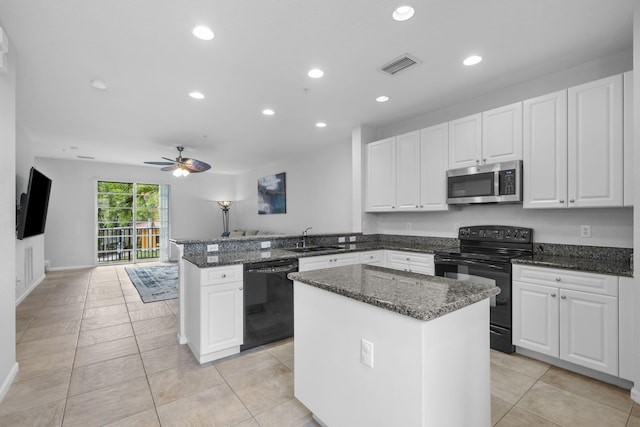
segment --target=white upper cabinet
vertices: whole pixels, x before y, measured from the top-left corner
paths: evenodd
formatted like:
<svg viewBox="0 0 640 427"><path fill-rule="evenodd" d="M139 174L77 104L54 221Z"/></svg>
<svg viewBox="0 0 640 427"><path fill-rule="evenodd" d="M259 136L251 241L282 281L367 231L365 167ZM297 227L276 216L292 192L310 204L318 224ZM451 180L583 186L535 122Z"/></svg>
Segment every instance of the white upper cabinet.
<svg viewBox="0 0 640 427"><path fill-rule="evenodd" d="M560 91L528 100L523 103L523 178L524 185L523 208L551 208L566 207L568 203L567 194L567 90Z"/></svg>
<svg viewBox="0 0 640 427"><path fill-rule="evenodd" d="M396 137L396 208L402 210L414 210L420 207L421 179L421 153L420 132L416 131L405 134Z"/></svg>
<svg viewBox="0 0 640 427"><path fill-rule="evenodd" d="M448 126L446 123L368 144L367 151L366 210L370 212L447 210L446 195L446 176L448 149Z"/></svg>
<svg viewBox="0 0 640 427"><path fill-rule="evenodd" d="M513 161L522 159L522 102L518 102L513 104L487 111L482 114L482 163L492 163Z"/></svg>
<svg viewBox="0 0 640 427"><path fill-rule="evenodd" d="M396 138L392 137L379 141L371 143L367 145L367 152L366 211L387 211L395 208L396 172Z"/></svg>
<svg viewBox="0 0 640 427"><path fill-rule="evenodd" d="M453 169L474 166L478 164L482 155L481 147L482 143L482 114L475 114L449 122L449 169Z"/></svg>
<svg viewBox="0 0 640 427"><path fill-rule="evenodd" d="M633 193L634 189L633 182L633 143L633 70L623 74L624 83L624 129L623 133L624 145L624 191L623 202L624 206L633 206Z"/></svg>
<svg viewBox="0 0 640 427"><path fill-rule="evenodd" d="M569 207L585 207L622 206L623 202L623 78L621 74L570 88L568 92L568 189Z"/></svg>
<svg viewBox="0 0 640 427"><path fill-rule="evenodd" d="M420 209L425 210L448 210L448 205L446 202L446 173L448 162L448 125L445 123L420 130L420 151L421 163L420 186Z"/></svg>

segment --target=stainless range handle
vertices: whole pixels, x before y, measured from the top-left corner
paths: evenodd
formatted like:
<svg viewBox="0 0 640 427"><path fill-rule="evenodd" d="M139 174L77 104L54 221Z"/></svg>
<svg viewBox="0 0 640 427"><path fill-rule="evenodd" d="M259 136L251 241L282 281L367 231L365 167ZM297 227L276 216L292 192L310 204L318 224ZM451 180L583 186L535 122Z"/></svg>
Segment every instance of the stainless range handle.
<svg viewBox="0 0 640 427"><path fill-rule="evenodd" d="M503 270L502 266L495 265L488 263L470 260L465 260L449 258L440 258L435 261L437 263L441 262L446 263L452 263L462 265L476 265L490 268L498 270Z"/></svg>

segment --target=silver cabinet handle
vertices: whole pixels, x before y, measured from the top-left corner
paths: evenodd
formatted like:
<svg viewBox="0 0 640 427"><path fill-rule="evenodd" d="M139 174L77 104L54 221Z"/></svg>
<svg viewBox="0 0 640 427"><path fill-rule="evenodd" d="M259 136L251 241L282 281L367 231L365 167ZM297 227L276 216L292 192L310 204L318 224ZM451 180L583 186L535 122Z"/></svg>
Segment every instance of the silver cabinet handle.
<svg viewBox="0 0 640 427"><path fill-rule="evenodd" d="M223 273L221 276L222 278L226 278L226 274Z"/></svg>
<svg viewBox="0 0 640 427"><path fill-rule="evenodd" d="M478 159L476 159L476 164L479 164L480 162L480 160Z"/></svg>
<svg viewBox="0 0 640 427"><path fill-rule="evenodd" d="M561 279L560 277L556 277L555 279L558 283L559 281L560 283Z"/></svg>
<svg viewBox="0 0 640 427"><path fill-rule="evenodd" d="M574 203L576 201L574 199L570 199L569 201L570 203Z"/></svg>
<svg viewBox="0 0 640 427"><path fill-rule="evenodd" d="M241 287L238 289L242 291L243 289L243 287Z"/></svg>
<svg viewBox="0 0 640 427"><path fill-rule="evenodd" d="M557 294L553 293L552 292L551 297L555 298L557 296L555 295Z"/></svg>
<svg viewBox="0 0 640 427"><path fill-rule="evenodd" d="M487 161L486 157L484 160L483 158L483 162L486 163Z"/></svg>
<svg viewBox="0 0 640 427"><path fill-rule="evenodd" d="M418 208L421 206L417 205L414 207Z"/></svg>
<svg viewBox="0 0 640 427"><path fill-rule="evenodd" d="M561 299L566 299L566 295L561 295Z"/></svg>
<svg viewBox="0 0 640 427"><path fill-rule="evenodd" d="M564 203L565 202L564 199L562 199L558 201L560 202L558 203Z"/></svg>

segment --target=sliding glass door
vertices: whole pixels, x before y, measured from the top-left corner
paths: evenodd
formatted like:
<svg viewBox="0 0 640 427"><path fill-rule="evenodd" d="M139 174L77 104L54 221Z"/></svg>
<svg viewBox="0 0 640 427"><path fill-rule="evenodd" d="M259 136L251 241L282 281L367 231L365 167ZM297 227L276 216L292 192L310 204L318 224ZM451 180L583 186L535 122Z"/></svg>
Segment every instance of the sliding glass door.
<svg viewBox="0 0 640 427"><path fill-rule="evenodd" d="M167 261L169 256L169 186L153 184L98 181L97 186L97 264L118 263L133 263L143 261Z"/></svg>

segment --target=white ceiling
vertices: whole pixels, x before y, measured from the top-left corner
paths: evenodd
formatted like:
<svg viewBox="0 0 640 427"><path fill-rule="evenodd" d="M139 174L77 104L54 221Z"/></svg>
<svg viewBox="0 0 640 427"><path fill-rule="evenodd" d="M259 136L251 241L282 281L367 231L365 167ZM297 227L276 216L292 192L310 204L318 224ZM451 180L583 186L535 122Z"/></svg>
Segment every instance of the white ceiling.
<svg viewBox="0 0 640 427"><path fill-rule="evenodd" d="M324 145L350 142L352 129L360 124L377 127L462 101L472 96L631 48L633 9L640 6L639 0L409 0L417 12L411 20L401 23L393 21L390 14L403 0L53 0L0 0L0 23L8 33L18 53L17 113L19 126L32 138L36 156L75 159L79 156L95 156L95 161L141 165L143 161L176 156L175 145L185 145L185 155L211 163L213 173L236 173ZM390 77L377 70L383 65L406 52L423 61L419 66ZM208 43L191 36L192 27L203 24L212 28L216 38ZM460 62L471 53L483 56L485 61L474 67L465 67ZM109 90L101 92L91 87L92 78L106 80ZM306 73L315 66L324 70L325 76L314 81ZM196 89L207 96L198 102L186 95ZM268 106L277 113L269 118L260 113ZM384 94L392 100L379 104L374 98ZM314 127L319 120L329 124L324 130Z"/></svg>

